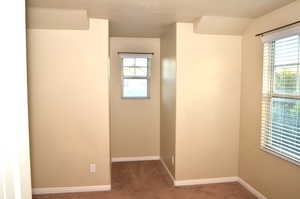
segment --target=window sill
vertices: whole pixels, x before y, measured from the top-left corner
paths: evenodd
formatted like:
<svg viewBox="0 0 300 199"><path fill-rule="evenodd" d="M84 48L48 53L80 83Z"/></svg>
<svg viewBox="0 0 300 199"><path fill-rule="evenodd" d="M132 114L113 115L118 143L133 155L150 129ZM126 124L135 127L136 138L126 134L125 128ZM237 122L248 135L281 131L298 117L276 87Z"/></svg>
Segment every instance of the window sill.
<svg viewBox="0 0 300 199"><path fill-rule="evenodd" d="M297 161L289 158L283 155L278 153L275 151L268 149L266 149L266 148L262 146L262 147L259 148L262 150L262 151L270 154L276 156L276 157L287 161L298 166L300 166L300 162Z"/></svg>
<svg viewBox="0 0 300 199"><path fill-rule="evenodd" d="M121 97L122 100L132 100L130 99L137 100L148 100L151 98L149 97Z"/></svg>

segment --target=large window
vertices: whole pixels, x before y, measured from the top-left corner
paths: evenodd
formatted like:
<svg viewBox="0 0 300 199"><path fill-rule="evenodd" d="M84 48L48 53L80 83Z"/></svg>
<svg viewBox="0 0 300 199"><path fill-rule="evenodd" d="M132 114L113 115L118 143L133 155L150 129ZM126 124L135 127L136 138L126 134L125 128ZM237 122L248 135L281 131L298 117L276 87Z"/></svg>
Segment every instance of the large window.
<svg viewBox="0 0 300 199"><path fill-rule="evenodd" d="M293 35L275 40L264 42L264 61L263 92L262 115L262 134L261 145L263 149L290 161L300 164L300 64L300 35Z"/></svg>
<svg viewBox="0 0 300 199"><path fill-rule="evenodd" d="M150 65L152 54L142 54L124 53L120 53L120 55L122 59L121 74L122 88L122 98L136 98L141 99L150 97Z"/></svg>

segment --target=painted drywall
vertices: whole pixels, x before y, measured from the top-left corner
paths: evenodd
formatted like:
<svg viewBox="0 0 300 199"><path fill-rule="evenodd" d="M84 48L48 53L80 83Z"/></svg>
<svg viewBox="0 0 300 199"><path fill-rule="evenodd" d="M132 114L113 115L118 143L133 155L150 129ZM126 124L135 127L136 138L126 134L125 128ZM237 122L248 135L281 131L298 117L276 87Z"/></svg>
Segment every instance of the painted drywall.
<svg viewBox="0 0 300 199"><path fill-rule="evenodd" d="M176 120L176 26L175 24L170 27L167 30L161 37L161 110L160 115L161 119L160 130L160 155L161 159L166 165L174 177L175 175L175 142Z"/></svg>
<svg viewBox="0 0 300 199"><path fill-rule="evenodd" d="M177 23L177 52L176 109L176 180L195 179L237 176L238 172L238 152L240 105L241 58L241 36L211 35L204 35L193 33L193 23Z"/></svg>
<svg viewBox="0 0 300 199"><path fill-rule="evenodd" d="M160 58L160 40L157 38L132 38L112 37L110 40L110 65L111 77L110 82L111 126L111 153L112 157L129 157L152 156L159 156L160 138ZM139 52L154 53L151 63L150 98L148 99L122 99L121 96L121 59L117 52Z"/></svg>
<svg viewBox="0 0 300 199"><path fill-rule="evenodd" d="M88 29L89 27L89 19L88 15L87 10L81 9L66 9L44 8L33 8L29 7L26 11L27 15L26 16L26 22L27 28L38 29L75 29L73 30L80 29Z"/></svg>
<svg viewBox="0 0 300 199"><path fill-rule="evenodd" d="M28 44L28 60L29 104L32 169L32 182L34 188L49 187L60 187L102 185L110 184L109 116L109 89L108 45L109 41L108 34L108 21L103 19L90 19L90 30L50 30L28 29L27 34ZM96 163L96 173L90 173L89 169L90 163Z"/></svg>
<svg viewBox="0 0 300 199"><path fill-rule="evenodd" d="M300 195L300 167L292 163L260 150L260 130L261 108L261 102L263 59L263 45L259 37L255 37L255 34L277 27L291 23L300 19L300 0L257 19L248 28L243 38L242 73L241 108L240 141L239 168L239 176L250 184L270 199L280 199L284 198L293 199L298 199Z"/></svg>
<svg viewBox="0 0 300 199"><path fill-rule="evenodd" d="M194 21L194 31L195 33L206 34L212 34L219 35L217 34L226 35L242 35L249 24L252 20L251 18L232 17L216 16L203 16Z"/></svg>
<svg viewBox="0 0 300 199"><path fill-rule="evenodd" d="M0 119L1 123L0 128L0 199L31 199L31 182L29 148L28 110L27 97L27 78L26 55L26 40L25 23L24 19L25 15L25 1L9 1L5 3L5 8L0 14L2 19L0 23L7 28L1 29L0 48L1 55L0 80L1 99L0 108Z"/></svg>

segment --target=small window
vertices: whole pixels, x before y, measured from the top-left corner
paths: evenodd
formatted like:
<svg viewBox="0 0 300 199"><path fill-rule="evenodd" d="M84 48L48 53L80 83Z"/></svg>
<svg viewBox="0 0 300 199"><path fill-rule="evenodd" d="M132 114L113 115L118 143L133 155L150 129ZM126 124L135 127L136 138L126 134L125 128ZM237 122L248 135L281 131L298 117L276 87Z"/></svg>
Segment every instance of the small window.
<svg viewBox="0 0 300 199"><path fill-rule="evenodd" d="M152 55L153 54L149 54L123 53L118 53L121 57L122 61L121 71L122 91L122 98L126 99L129 98L138 98L136 99L150 98L150 66Z"/></svg>
<svg viewBox="0 0 300 199"><path fill-rule="evenodd" d="M262 133L261 144L263 149L297 164L300 164L300 35L294 35L270 41L264 43L264 68L263 83L262 118Z"/></svg>

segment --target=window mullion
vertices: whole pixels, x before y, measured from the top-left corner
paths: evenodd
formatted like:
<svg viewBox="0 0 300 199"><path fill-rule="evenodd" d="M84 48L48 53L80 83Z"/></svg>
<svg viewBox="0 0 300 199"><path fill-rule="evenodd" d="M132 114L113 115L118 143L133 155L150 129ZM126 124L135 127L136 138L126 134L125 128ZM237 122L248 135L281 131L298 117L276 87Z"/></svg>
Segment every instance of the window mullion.
<svg viewBox="0 0 300 199"><path fill-rule="evenodd" d="M300 99L300 96L298 95L294 95L280 94L274 93L273 92L272 97L282 98L291 99L297 99L295 100Z"/></svg>
<svg viewBox="0 0 300 199"><path fill-rule="evenodd" d="M123 79L149 79L149 77L145 76L124 76Z"/></svg>

